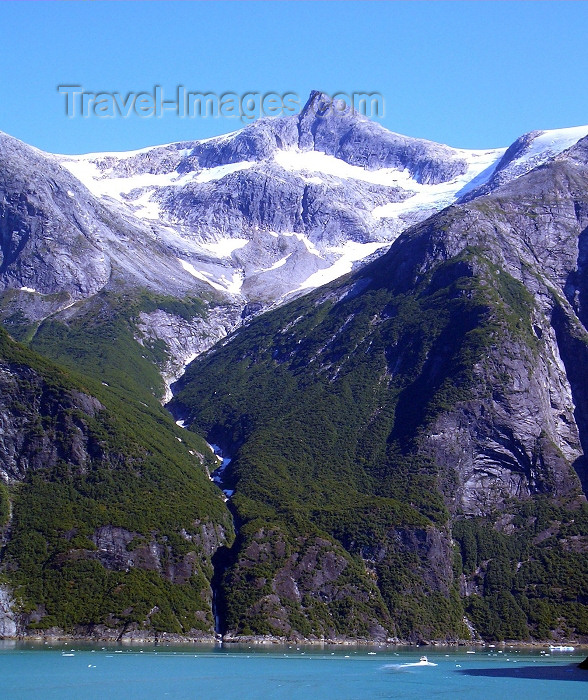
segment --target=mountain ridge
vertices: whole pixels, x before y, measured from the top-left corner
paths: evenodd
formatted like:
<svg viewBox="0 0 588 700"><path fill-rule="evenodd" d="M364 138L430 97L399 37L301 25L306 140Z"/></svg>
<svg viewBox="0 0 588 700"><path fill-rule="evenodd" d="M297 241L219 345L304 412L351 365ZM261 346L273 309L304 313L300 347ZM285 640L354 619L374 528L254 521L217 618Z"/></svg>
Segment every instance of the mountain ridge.
<svg viewBox="0 0 588 700"><path fill-rule="evenodd" d="M264 120L229 136L126 153L76 157L46 155L8 137L0 137L1 282L0 315L4 326L22 346L0 334L3 375L0 516L4 518L0 628L7 634L94 634L108 637L153 638L170 633L208 640L252 638L422 640L587 638L585 555L588 530L585 500L587 427L585 234L588 223L588 143L582 128L526 135L509 149L488 150L469 160L462 151L392 134L352 114L310 114L328 108L317 92L300 119ZM175 388L174 422L159 404L166 389L195 357ZM104 605L97 608L84 581L90 571ZM220 464L196 432L223 451ZM80 602L62 590L72 580Z"/></svg>
<svg viewBox="0 0 588 700"><path fill-rule="evenodd" d="M3 233L3 318L12 317L30 332L40 322L72 306L69 317L97 290L130 285L186 299L193 291L227 308L226 314L213 313L210 328L171 316L144 317L141 322L150 343L165 343L170 349L165 367L166 383L174 382L189 359L240 323L244 317L328 282L385 251L401 231L447 205L482 193L504 149L466 151L394 134L348 110L332 110L327 97L315 91L300 115L282 118L265 118L234 133L197 142L182 142L124 153L81 156L54 156L25 146L7 136L2 138L3 171L15 182L40 178L35 188L44 194L41 203L31 193L18 195L37 211L36 220L66 219L67 245L85 254L52 256L50 238L41 228L33 236L27 227L27 212L10 202L18 193L9 194L2 209ZM518 157L544 133L557 143L545 145L545 158L553 157L561 146L559 132L534 132L511 152ZM541 162L541 153L525 165L510 168L510 178ZM168 330L181 324L185 350L180 349ZM96 281L88 288L80 277L88 267L86 278ZM41 181L47 169L54 174L51 182ZM79 185L66 174L68 169L78 176ZM94 198L78 189L87 185ZM509 171L508 163L502 162L501 173ZM449 183L442 180L462 172ZM66 242L57 237L57 249ZM57 206L47 206L58 196ZM209 333L211 342L201 340Z"/></svg>
<svg viewBox="0 0 588 700"><path fill-rule="evenodd" d="M78 256L67 263L66 274L72 276L68 299L47 299L54 292L64 293L58 260L52 263L49 251L41 253L41 266L25 263L37 237L4 231L2 284L12 290L7 311L36 323L107 285L132 283L179 296L206 290L246 313L279 303L338 277L386 249L404 228L452 202L474 196L484 185L504 149L467 151L394 134L347 109L336 111L323 93L313 92L300 115L282 118L265 118L234 133L197 142L183 142L118 154L94 154L90 156L53 156L32 148L27 156L15 140L3 137L4 169L11 173L11 180L22 176L14 157L31 161L26 172L45 171L44 157L54 172L54 185L38 183L48 203L53 197L57 163L77 174L98 200L82 196L70 178L58 176L62 213L73 198L68 225L94 263L87 276L97 281L86 290L77 273L89 265ZM167 373L168 383L178 376L187 359L203 349L202 343L194 339L186 352L176 358L172 349ZM152 342L171 342L165 327L178 321L169 317L158 335L158 321L144 320ZM239 314L232 311L211 328L211 338L238 323ZM19 230L19 213L3 208L3 221L16 216L12 229ZM47 220L56 219L56 210L38 210ZM454 184L444 185L441 180L461 172ZM200 328L185 333L186 338L195 338L203 332ZM86 219L93 233L76 226ZM550 157L558 150L545 148ZM501 163L503 176L509 163ZM512 151L520 156L521 144ZM473 167L472 177L463 172Z"/></svg>
<svg viewBox="0 0 588 700"><path fill-rule="evenodd" d="M290 544L293 560L304 555L288 537L293 519L299 532L323 531L372 572L387 612L378 621L391 635L406 639L459 638L463 614L484 639L557 638L560 617L571 633L585 639L585 581L586 501L580 485L586 482L583 360L587 335L576 314L582 299L570 285L578 260L578 242L585 233L588 163L586 138L562 156L485 196L447 209L405 232L386 254L360 270L254 321L189 366L176 398L196 428L234 456L226 480L242 528L226 578L228 634L267 630L269 616L278 629L323 631L338 615L334 600L312 590L296 598L279 583L292 565L275 561L264 583L247 575L250 548L272 541L262 523L269 522ZM349 603L355 623L376 624L362 609L359 591ZM318 616L318 600L326 600L331 617ZM225 388L219 396L210 391L222 378ZM457 543L459 558L456 566L449 536ZM555 576L548 561L557 561L562 573ZM565 592L562 604L548 586ZM236 585L248 591L235 596ZM401 512L400 500L411 507Z"/></svg>

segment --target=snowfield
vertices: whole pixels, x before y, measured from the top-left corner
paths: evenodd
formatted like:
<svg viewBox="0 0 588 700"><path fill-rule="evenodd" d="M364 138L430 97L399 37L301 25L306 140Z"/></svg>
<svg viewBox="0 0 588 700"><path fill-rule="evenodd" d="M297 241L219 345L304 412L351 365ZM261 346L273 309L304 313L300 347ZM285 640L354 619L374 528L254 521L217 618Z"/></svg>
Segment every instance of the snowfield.
<svg viewBox="0 0 588 700"><path fill-rule="evenodd" d="M588 135L588 126L528 133L524 147L507 163L502 163L506 148L481 150L445 149L443 158L467 163L467 172L439 184L422 184L405 168L366 169L320 151L283 146L279 138L269 155L265 149L262 157L246 156L233 162L214 162L214 158L229 158L222 154L256 124L243 130L191 143L152 147L126 152L110 152L71 156L55 156L64 167L96 196L123 207L128 215L156 228L162 238L168 239L183 270L217 291L241 297L248 279L256 279L255 293L263 295L263 284L267 285L270 302L313 289L353 270L360 262L385 249L407 228L498 177L500 182L517 177L563 152ZM250 216L246 208L271 206L279 214L284 194L276 196L268 202L238 199L237 193L250 187L250 177L270 174L285 193L296 188L313 188L317 204L309 220L308 204L304 204L293 226L283 225L281 229L251 224L248 229L232 224L236 217ZM195 153L202 153L202 148L215 149L215 156L207 158L208 167L199 167ZM210 209L189 209L192 198L200 208L208 195L212 196ZM330 209L323 205L332 192L342 199ZM153 162L145 168L145 158L151 154ZM334 216L346 222L344 231ZM180 197L183 209L173 205ZM305 218L313 223L311 231ZM223 193L215 199L215 191Z"/></svg>

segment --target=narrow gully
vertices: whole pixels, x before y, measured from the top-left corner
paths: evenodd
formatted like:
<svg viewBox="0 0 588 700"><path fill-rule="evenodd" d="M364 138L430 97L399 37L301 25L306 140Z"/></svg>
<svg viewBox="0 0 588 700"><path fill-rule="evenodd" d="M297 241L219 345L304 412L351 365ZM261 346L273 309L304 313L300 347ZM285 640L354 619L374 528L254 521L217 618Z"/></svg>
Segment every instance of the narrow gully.
<svg viewBox="0 0 588 700"><path fill-rule="evenodd" d="M226 619L226 610L222 584L222 578L230 563L231 557L231 548L222 545L211 558L214 573L211 580L212 598L212 610L215 626L215 633L219 639L225 632L224 624ZM225 455L220 447L214 444L208 444L220 463L218 467L211 473L209 478L222 490L224 500L231 516L233 528L236 536L238 530L233 510L230 500L234 493L234 490L226 488L225 477L227 469L233 459Z"/></svg>
<svg viewBox="0 0 588 700"><path fill-rule="evenodd" d="M226 609L223 592L222 581L223 576L231 561L231 548L223 544L211 557L213 572L210 582L212 597L211 603L215 635L220 641L225 631ZM220 465L209 474L209 478L221 491L231 517L234 533L238 535L238 527L230 500L234 493L234 489L227 489L224 480L227 469L233 459L226 455L218 445L207 443ZM188 429L187 419L174 413L170 404L166 402L165 406L171 414L177 425L183 429Z"/></svg>

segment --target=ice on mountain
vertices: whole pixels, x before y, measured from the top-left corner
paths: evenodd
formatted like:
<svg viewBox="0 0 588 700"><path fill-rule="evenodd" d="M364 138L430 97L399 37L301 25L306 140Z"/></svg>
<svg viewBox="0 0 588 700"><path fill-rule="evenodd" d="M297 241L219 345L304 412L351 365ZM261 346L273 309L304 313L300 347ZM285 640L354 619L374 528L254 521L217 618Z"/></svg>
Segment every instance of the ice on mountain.
<svg viewBox="0 0 588 700"><path fill-rule="evenodd" d="M245 238L227 238L217 241L203 243L200 245L217 257L224 258L230 257L234 251L242 248L248 244L249 240Z"/></svg>

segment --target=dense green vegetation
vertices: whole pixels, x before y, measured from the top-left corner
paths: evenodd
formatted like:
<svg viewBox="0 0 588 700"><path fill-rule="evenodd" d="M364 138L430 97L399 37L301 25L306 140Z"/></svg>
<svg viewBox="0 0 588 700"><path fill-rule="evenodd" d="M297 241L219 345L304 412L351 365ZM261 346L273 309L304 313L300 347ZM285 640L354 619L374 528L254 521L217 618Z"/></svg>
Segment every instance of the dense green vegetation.
<svg viewBox="0 0 588 700"><path fill-rule="evenodd" d="M466 638L465 614L482 637L495 640L587 635L585 554L588 520L585 507L540 497L508 503L511 525L506 530L498 513L484 518L467 518L449 508L457 474L421 450L422 438L439 416L474 398L505 390L510 378L497 374L493 386L480 386L474 369L498 345L511 342L511 352L533 358L542 348L533 328L534 299L520 283L493 265L479 249L468 248L458 257L436 265L412 285L391 280L380 260L362 277L335 283L252 321L228 343L196 361L186 375L178 401L193 420L193 433L180 430L157 401L163 386L157 369L167 358L164 344L135 342L137 314L161 308L186 318L207 313L199 298L179 301L144 293L103 293L88 302L68 322L49 319L33 330L12 319L13 329L58 366L0 335L2 359L13 367L29 367L42 378L43 409L30 425L31 445L44 434L59 448L59 459L29 472L23 483L0 491L0 517L6 522L12 500L12 532L3 565L32 628L103 624L119 628L133 624L159 631L211 631L210 580L221 586L217 601L225 629L231 633L306 636L395 636L409 640ZM233 458L225 486L237 489L230 505L240 531L234 542L229 512L202 469L198 455L213 461L198 432L222 446ZM122 529L131 566L106 564L96 545L98 529L106 525ZM229 538L214 567L198 536L200 523L221 525ZM27 394L40 388L22 377L11 410L26 412ZM90 414L70 398L78 391L95 397L103 408ZM83 464L74 458L74 425L82 431L89 457ZM159 551L157 563L148 557L149 547ZM189 571L174 581L173 571Z"/></svg>
<svg viewBox="0 0 588 700"><path fill-rule="evenodd" d="M279 510L291 502L324 509L362 502L367 496L397 499L406 505L401 520L406 522L407 510L414 509L412 517L446 523L448 515L437 488L447 475L436 473L436 466L415 451L415 436L440 413L466 397L473 381L472 365L507 327L508 313L517 313L506 302L494 303L493 295L472 276L465 261L458 260L441 266L420 284L416 294L396 294L391 290L375 287L336 304L323 303L312 313L313 300L304 299L256 320L223 349L210 354L188 371L179 400L191 410L197 427L239 453L232 473L241 495ZM226 384L227 392L215 392L213 387Z"/></svg>
<svg viewBox="0 0 588 700"><path fill-rule="evenodd" d="M23 481L10 489L13 511L10 539L6 548L4 567L24 611L32 614L33 626L71 629L74 625L97 623L118 626L134 622L151 629L181 632L212 629L209 584L213 572L207 548L198 539L201 523L220 524L232 538L230 518L217 490L208 480L199 455L211 454L201 439L178 428L163 408L130 398L126 391L107 387L100 382L62 369L10 340L0 329L0 359L18 379L18 396L10 398L19 402L23 416L29 421L24 429L58 447L58 458L40 456L47 466L30 470ZM106 568L99 560L95 543L96 531L103 526L122 528L138 538L138 544L126 551L144 547L146 564L130 567L110 562ZM100 401L100 410L90 412L77 397L92 395ZM188 575L174 584L171 570L186 563ZM156 544L160 553L158 562L146 559L150 541ZM24 442L34 452L37 444L32 439ZM180 534L184 531L197 535L193 541ZM80 433L85 452L79 455Z"/></svg>
<svg viewBox="0 0 588 700"><path fill-rule="evenodd" d="M187 319L206 315L206 306L203 300L197 297L180 300L142 291L123 292L103 291L91 299L81 303L81 310L68 322L50 318L41 324L30 341L30 348L70 369L101 380L112 386L135 395L142 394L143 400L148 401L163 394L163 383L157 368L167 359L167 348L163 342L146 340L142 346L135 339L136 331L136 320L141 312L149 312L160 309Z"/></svg>
<svg viewBox="0 0 588 700"><path fill-rule="evenodd" d="M550 638L552 630L569 637L588 634L588 557L588 507L585 503L572 507L557 506L544 497L538 497L533 500L517 504L512 518L513 532L506 534L495 529L492 523L481 518L456 521L453 530L454 538L458 542L464 572L477 591L466 600L466 612L484 638L498 640L511 639Z"/></svg>
<svg viewBox="0 0 588 700"><path fill-rule="evenodd" d="M3 527L8 522L10 515L10 501L8 488L3 484L5 483L0 482L0 527Z"/></svg>
<svg viewBox="0 0 588 700"><path fill-rule="evenodd" d="M420 637L468 636L462 621L465 603L486 635L507 635L507 628L494 628L473 608L490 606L493 616L514 605L508 598L460 600L457 574L440 586L440 572L432 573L424 540L433 529L443 532L451 520L444 496L455 488L455 474L419 451L420 437L437 416L486 388L476 386L474 368L500 340L515 338L519 350L536 353L539 342L532 329L533 298L520 283L495 267L477 249L467 249L461 256L436 266L409 291L378 277L378 269L389 269L380 261L374 264L376 272L358 295L338 282L253 321L228 344L193 363L177 400L188 409L197 428L235 456L227 479L237 490L233 503L239 522L271 522L305 535L317 531L340 545L358 564L373 557L372 573L392 621L391 630L403 638ZM238 555L227 576L226 596L229 621L247 620L262 594L249 579L237 576L242 569ZM267 625L259 616L246 627L261 634ZM409 532L410 544L398 544L399 532ZM309 612L302 603L295 612L309 621ZM520 637L527 637L530 632L515 625Z"/></svg>

